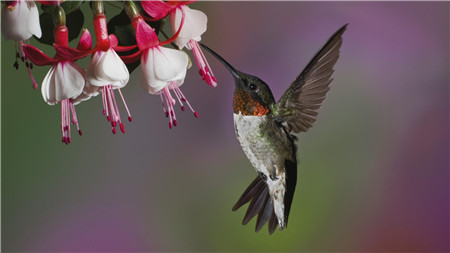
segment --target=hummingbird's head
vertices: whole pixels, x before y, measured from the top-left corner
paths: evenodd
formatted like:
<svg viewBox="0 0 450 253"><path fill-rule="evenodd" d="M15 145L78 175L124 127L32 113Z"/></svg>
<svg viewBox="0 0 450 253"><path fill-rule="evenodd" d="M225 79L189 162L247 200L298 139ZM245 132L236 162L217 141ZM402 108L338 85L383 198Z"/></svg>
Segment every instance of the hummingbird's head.
<svg viewBox="0 0 450 253"><path fill-rule="evenodd" d="M271 105L275 103L273 95L268 85L258 77L254 76L238 71L213 50L203 44L198 43L219 60L232 74L235 80L235 87L233 103L234 113L238 114L240 112L244 115L264 116L263 115L269 114Z"/></svg>

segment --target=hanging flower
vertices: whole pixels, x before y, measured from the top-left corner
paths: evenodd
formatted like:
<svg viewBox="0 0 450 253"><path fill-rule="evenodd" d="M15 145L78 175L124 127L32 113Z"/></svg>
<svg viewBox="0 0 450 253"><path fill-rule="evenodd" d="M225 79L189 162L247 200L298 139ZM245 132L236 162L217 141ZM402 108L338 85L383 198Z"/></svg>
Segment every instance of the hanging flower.
<svg viewBox="0 0 450 253"><path fill-rule="evenodd" d="M180 31L174 42L180 49L187 48L192 51L200 74L202 78L208 84L214 87L217 87L217 81L198 43L201 39L201 35L207 30L207 16L202 11L190 9L187 5L194 1L171 1L167 2L159 1L143 1L142 5L145 11L151 16L156 19L161 19L169 13L172 30L174 32L180 30Z"/></svg>
<svg viewBox="0 0 450 253"><path fill-rule="evenodd" d="M129 78L129 71L121 59L114 50L113 48L118 46L118 41L115 35L108 35L106 22L106 18L103 13L95 13L94 18L94 26L96 34L97 44L91 58L90 62L86 71L86 86L84 93L89 96L95 96L102 93L103 113L111 123L113 135L116 133L116 127L118 124L122 133L125 133L125 129L121 119L120 112L117 105L114 90L118 91L128 114L128 119L131 123L132 118L120 89L124 87L128 82ZM101 11L103 8L96 8L96 11ZM101 2L97 2L97 4L102 4Z"/></svg>
<svg viewBox="0 0 450 253"><path fill-rule="evenodd" d="M82 135L82 131L80 130L74 105L84 99L82 93L85 85L84 70L77 65L75 61L86 56L90 52L91 44L90 33L86 30L84 30L77 49L68 48L68 29L64 24L60 24L54 30L55 43L54 46L56 54L52 59L34 46L24 44L23 48L29 58L34 64L39 66L48 65L52 66L43 81L41 89L44 100L50 105L54 105L60 102L61 106L61 121L62 141L68 145L71 141L70 123L76 125L79 134ZM65 14L61 10L60 15Z"/></svg>
<svg viewBox="0 0 450 253"><path fill-rule="evenodd" d="M197 118L199 114L194 111L179 88L184 81L189 61L188 56L181 51L162 47L162 45L172 42L174 38L164 42L160 42L155 32L143 19L137 12L133 12L136 14L131 17L133 26L135 29L137 44L139 51L131 55L122 57L125 63L130 63L136 61L140 58L142 72L141 85L151 94L155 94L160 95L165 115L169 118L169 129L173 126L177 126L176 116L174 110L174 106L178 100L184 112L183 101L187 104ZM177 99L175 101L172 91ZM174 37L178 36L178 31Z"/></svg>
<svg viewBox="0 0 450 253"><path fill-rule="evenodd" d="M39 15L38 10L36 4L32 1L19 0L17 1L9 1L5 2L2 9L1 26L2 34L6 40L12 40L21 41L29 39L33 35L40 38L42 34L40 25L39 24Z"/></svg>
<svg viewBox="0 0 450 253"><path fill-rule="evenodd" d="M16 52L16 59L14 65L17 70L19 68L18 59L20 58L25 64L28 72L32 80L33 88L37 89L37 84L31 72L32 64L27 61L27 57L22 48L25 39L27 40L34 35L39 38L41 37L42 33L39 21L39 13L36 5L33 1L18 0L14 1L6 1L3 6L1 16L1 28L3 36L6 40L15 40L16 44L15 48Z"/></svg>

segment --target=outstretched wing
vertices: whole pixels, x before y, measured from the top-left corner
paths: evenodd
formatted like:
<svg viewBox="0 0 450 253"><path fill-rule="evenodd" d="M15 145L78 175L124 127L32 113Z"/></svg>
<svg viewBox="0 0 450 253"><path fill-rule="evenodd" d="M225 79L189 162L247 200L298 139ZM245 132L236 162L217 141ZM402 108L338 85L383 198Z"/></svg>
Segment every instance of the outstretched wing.
<svg viewBox="0 0 450 253"><path fill-rule="evenodd" d="M286 123L288 131L296 133L301 132L306 132L315 122L318 114L318 110L322 104L332 80L333 68L339 57L339 51L342 44L342 36L348 24L346 24L335 33L327 42L308 64L301 74L297 77L275 106L273 112L276 120Z"/></svg>

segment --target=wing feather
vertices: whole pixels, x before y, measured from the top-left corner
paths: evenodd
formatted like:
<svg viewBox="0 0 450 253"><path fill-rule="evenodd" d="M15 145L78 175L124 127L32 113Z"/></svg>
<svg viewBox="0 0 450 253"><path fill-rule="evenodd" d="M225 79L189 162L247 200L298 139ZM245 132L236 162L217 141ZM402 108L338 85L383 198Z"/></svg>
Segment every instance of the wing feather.
<svg viewBox="0 0 450 253"><path fill-rule="evenodd" d="M342 26L327 42L308 64L302 72L294 81L275 106L274 115L278 118L287 123L288 131L296 133L301 132L305 132L312 127L316 120L318 113L317 111L321 106L330 88L329 86L332 81L333 68L339 57L339 51L342 44L342 35L346 29L347 25Z"/></svg>

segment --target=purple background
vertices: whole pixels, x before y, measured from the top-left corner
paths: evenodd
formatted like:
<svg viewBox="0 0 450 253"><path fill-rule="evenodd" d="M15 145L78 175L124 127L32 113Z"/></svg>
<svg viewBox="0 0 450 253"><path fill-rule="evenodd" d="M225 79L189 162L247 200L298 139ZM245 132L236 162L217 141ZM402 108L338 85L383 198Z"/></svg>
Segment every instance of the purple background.
<svg viewBox="0 0 450 253"><path fill-rule="evenodd" d="M231 212L231 207L256 174L234 138L231 103L233 90L233 78L214 58L207 56L220 85L213 89L200 81L195 68L190 70L182 90L200 115L198 121L189 113L177 112L179 126L169 132L158 97L147 94L140 88L138 70L123 91L134 118L134 122L126 124L127 134L113 136L101 113L101 100L97 98L76 107L84 136L75 136L69 147L60 143L59 107L50 107L43 102L40 91L33 91L25 70L13 71L13 42L2 43L2 242L4 251L357 251L449 251L449 2L198 2L191 6L206 12L210 21L202 41L218 52L239 70L259 76L271 86L275 97L279 97L325 41L342 25L349 23L331 89L320 112L318 121L308 133L299 135L299 181L287 230L269 236L265 228L258 234L253 233L254 221L243 227L240 223L245 211ZM41 82L49 67L34 69L36 79ZM79 64L86 66L86 59Z"/></svg>

